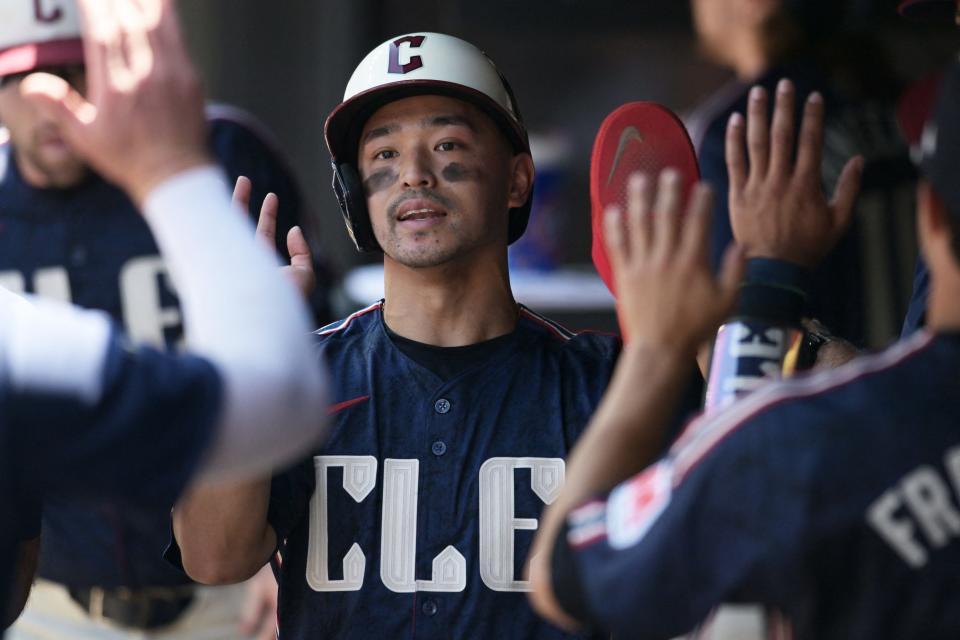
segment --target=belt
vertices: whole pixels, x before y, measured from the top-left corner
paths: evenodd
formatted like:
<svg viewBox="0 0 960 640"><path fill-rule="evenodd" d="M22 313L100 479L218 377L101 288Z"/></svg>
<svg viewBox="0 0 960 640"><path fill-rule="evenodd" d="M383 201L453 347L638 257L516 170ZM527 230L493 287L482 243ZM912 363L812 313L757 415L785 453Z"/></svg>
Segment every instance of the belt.
<svg viewBox="0 0 960 640"><path fill-rule="evenodd" d="M192 603L194 596L194 586L187 585L182 587L133 589L121 588L107 590L99 587L79 588L68 588L69 595L78 604L95 620L108 620L122 626L137 629L153 629L171 624L177 620Z"/></svg>

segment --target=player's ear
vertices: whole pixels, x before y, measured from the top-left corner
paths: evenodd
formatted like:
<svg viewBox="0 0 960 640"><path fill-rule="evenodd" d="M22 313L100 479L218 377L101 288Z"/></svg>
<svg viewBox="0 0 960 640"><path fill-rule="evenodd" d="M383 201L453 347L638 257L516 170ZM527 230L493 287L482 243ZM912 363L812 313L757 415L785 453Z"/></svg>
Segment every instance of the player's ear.
<svg viewBox="0 0 960 640"><path fill-rule="evenodd" d="M513 155L511 162L511 178L510 187L508 192L510 208L517 208L523 206L527 201L532 190L535 176L535 171L531 154L524 152Z"/></svg>

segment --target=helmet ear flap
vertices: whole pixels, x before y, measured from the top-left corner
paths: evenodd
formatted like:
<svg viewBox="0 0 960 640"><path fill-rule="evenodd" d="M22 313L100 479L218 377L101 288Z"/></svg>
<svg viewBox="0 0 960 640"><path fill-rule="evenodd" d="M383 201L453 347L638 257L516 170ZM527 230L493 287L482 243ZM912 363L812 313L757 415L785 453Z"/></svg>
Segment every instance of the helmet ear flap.
<svg viewBox="0 0 960 640"><path fill-rule="evenodd" d="M372 229L361 179L357 170L354 166L348 163L340 163L332 161L333 176L332 185L338 202L349 234L359 252L376 252L381 250Z"/></svg>

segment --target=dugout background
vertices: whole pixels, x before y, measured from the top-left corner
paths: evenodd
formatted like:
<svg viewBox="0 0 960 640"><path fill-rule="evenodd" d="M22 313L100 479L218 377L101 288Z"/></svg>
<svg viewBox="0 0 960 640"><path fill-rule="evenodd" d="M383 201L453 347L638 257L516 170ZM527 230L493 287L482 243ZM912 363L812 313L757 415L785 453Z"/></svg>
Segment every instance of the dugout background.
<svg viewBox="0 0 960 640"><path fill-rule="evenodd" d="M564 174L563 253L569 263L589 263L589 202L587 173L592 139L603 117L615 107L630 100L656 100L683 114L728 79L729 75L699 56L692 31L687 0L407 0L181 0L180 4L190 43L212 99L244 107L273 129L293 165L315 217L310 237L340 272L370 259L355 253L343 229L329 185L330 173L321 130L326 115L340 100L349 74L367 51L390 36L416 30L443 31L463 38L483 48L510 79L531 132L565 141L569 162ZM942 66L960 46L960 31L948 25L911 24L895 15L896 0L847 0L850 26L874 33L890 52L897 81L906 83Z"/></svg>

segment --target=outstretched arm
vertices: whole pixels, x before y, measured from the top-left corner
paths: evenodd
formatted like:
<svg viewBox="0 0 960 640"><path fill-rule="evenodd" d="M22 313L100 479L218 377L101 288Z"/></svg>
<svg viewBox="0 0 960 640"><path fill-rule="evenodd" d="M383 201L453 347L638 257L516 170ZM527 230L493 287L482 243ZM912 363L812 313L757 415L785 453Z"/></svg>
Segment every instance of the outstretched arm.
<svg viewBox="0 0 960 640"><path fill-rule="evenodd" d="M559 604L554 593L550 564L555 540L569 512L590 497L605 492L653 462L660 451L663 432L697 346L713 332L733 305L743 263L738 248L729 249L719 278L713 276L708 265L707 238L711 195L707 187L698 186L685 217L679 210L680 192L676 174L668 171L661 175L655 203L649 178L636 176L627 218L614 208L605 215L607 247L620 296L621 315L631 338L622 353L610 385L589 426L569 457L564 488L555 503L546 510L527 566L533 587L532 603L541 614L561 626L574 627L577 623Z"/></svg>

